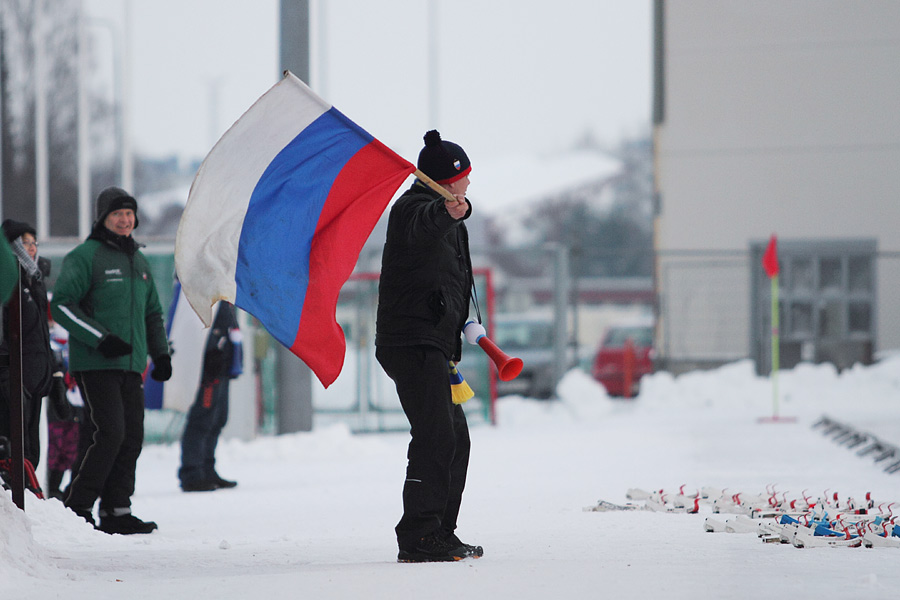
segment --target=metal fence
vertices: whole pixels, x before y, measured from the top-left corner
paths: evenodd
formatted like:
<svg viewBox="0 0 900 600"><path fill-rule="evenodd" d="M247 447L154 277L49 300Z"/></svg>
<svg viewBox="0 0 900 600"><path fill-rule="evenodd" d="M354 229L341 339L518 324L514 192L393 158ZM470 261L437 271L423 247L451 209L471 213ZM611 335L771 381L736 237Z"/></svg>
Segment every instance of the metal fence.
<svg viewBox="0 0 900 600"><path fill-rule="evenodd" d="M345 333L348 349L341 377L326 390L315 384L313 406L316 423L320 425L337 422L345 423L355 432L372 432L407 430L409 426L401 407L394 385L376 361L374 343L378 280L378 273L356 273L343 288L338 308L338 320ZM496 397L495 386L487 357L482 350L470 347L464 349L464 359L460 364L460 370L476 395L462 406L471 423L493 421L492 399ZM488 272L476 269L475 282L480 301L485 302L492 296ZM489 306L482 305L481 310L488 319L493 311Z"/></svg>
<svg viewBox="0 0 900 600"><path fill-rule="evenodd" d="M749 251L699 251L667 252L660 255L657 280L658 302L658 325L657 340L659 368L677 373L698 368L707 368L752 356L753 337L751 329L752 269L762 269L751 259ZM875 318L875 355L900 349L900 259L900 252L875 252L876 303Z"/></svg>
<svg viewBox="0 0 900 600"><path fill-rule="evenodd" d="M659 368L678 372L711 366L749 356L750 290L749 263L745 252L726 253L690 253L668 254L660 259L660 269L657 282L659 302L658 343Z"/></svg>

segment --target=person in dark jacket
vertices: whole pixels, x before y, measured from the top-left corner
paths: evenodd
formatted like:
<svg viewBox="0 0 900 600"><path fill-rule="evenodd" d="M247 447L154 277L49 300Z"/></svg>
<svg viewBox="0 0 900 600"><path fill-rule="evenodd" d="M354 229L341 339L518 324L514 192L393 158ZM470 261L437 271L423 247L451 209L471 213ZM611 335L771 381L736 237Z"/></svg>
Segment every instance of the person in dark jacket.
<svg viewBox="0 0 900 600"><path fill-rule="evenodd" d="M237 482L222 478L215 469L215 451L219 436L228 419L229 396L229 381L241 374L242 342L234 305L222 300L219 305L205 347L200 385L194 402L189 411L182 439L182 451L181 466L178 473L181 486L184 492L211 491L222 488L234 488Z"/></svg>
<svg viewBox="0 0 900 600"><path fill-rule="evenodd" d="M143 521L131 514L131 497L134 493L136 463L143 447L144 401L142 374L147 367L148 355L154 360L151 377L162 382L170 378L172 369L159 298L148 263L131 234L138 225L136 200L121 188L112 187L101 191L97 203L97 218L88 239L66 255L50 306L54 320L69 331L69 368L76 380L85 405L85 419L90 425L90 443L67 493L66 506L90 523L94 524L93 507L99 497L99 529L108 533L132 534L149 533L157 528L156 523Z"/></svg>
<svg viewBox="0 0 900 600"><path fill-rule="evenodd" d="M21 290L21 331L23 379L23 404L22 408L24 457L36 468L40 460L40 448L39 429L42 399L50 391L52 358L48 324L48 301L42 273L38 264L38 246L35 229L27 223L6 219L2 224L4 235L18 261ZM10 317L7 304L3 307L2 338L0 345L0 437L9 437L11 428L10 413L9 327Z"/></svg>
<svg viewBox="0 0 900 600"><path fill-rule="evenodd" d="M406 478L403 490L403 515L395 530L399 547L398 562L450 561L483 554L482 547L463 544L455 534L468 465L470 446L468 427L462 406L453 404L449 374L449 362L461 359L461 331L468 315L470 295L473 279L465 220L471 215L471 206L465 195L469 183L470 161L460 145L444 140L435 129L424 135L425 145L418 157L418 169L450 193L452 201L418 180L396 201L390 212L380 279L375 343L377 360L395 384L400 401L411 427Z"/></svg>

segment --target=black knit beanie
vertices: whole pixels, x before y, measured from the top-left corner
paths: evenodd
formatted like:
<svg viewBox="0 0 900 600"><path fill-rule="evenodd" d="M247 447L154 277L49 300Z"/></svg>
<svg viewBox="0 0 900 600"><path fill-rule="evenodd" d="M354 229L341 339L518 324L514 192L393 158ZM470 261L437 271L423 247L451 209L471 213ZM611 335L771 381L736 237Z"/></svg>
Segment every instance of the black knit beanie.
<svg viewBox="0 0 900 600"><path fill-rule="evenodd" d="M425 146L421 151L418 157L417 167L429 177L440 184L448 184L458 180L469 174L471 170L470 162L463 148L453 142L442 140L438 130L429 130L424 137Z"/></svg>
<svg viewBox="0 0 900 600"><path fill-rule="evenodd" d="M120 188L112 186L105 189L99 194L97 201L97 217L94 224L96 226L103 223L108 215L114 211L127 208L133 210L135 214L134 228L138 228L137 207L137 203L136 199Z"/></svg>
<svg viewBox="0 0 900 600"><path fill-rule="evenodd" d="M33 236L36 236L36 229L27 223L13 220L14 219L5 219L2 224L2 229L7 240L11 243L25 233L29 233Z"/></svg>

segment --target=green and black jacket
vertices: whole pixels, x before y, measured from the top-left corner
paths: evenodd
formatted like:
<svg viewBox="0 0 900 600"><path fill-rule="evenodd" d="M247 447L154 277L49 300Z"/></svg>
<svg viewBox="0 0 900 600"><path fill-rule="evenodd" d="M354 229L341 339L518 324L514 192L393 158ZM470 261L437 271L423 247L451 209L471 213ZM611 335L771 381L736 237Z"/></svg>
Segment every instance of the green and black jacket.
<svg viewBox="0 0 900 600"><path fill-rule="evenodd" d="M74 372L97 370L127 370L141 373L146 369L148 356L154 358L169 353L161 306L148 262L132 237L117 236L99 224L85 242L74 249L65 257L59 278L54 287L51 309L54 320L69 331L69 369ZM97 349L98 343L110 332L132 345L132 354L121 357L107 359Z"/></svg>

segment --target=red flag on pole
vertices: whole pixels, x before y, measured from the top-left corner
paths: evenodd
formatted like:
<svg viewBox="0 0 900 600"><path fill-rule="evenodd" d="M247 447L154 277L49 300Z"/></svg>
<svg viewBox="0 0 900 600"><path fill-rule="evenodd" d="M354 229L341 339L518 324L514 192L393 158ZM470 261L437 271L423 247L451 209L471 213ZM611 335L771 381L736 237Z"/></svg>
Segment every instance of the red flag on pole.
<svg viewBox="0 0 900 600"><path fill-rule="evenodd" d="M773 278L779 274L779 268L777 252L777 243L776 236L774 233L770 239L769 243L762 259L762 265L768 277Z"/></svg>

